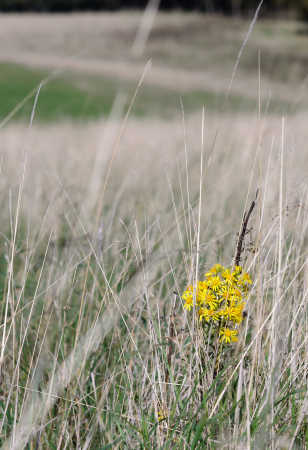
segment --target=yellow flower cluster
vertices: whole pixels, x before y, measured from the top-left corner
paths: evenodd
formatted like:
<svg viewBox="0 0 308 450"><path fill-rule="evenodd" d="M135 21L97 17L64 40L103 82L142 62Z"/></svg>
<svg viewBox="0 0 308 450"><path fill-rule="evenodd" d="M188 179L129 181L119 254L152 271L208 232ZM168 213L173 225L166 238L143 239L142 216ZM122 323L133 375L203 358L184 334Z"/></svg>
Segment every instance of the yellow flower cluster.
<svg viewBox="0 0 308 450"><path fill-rule="evenodd" d="M167 413L164 409L160 409L162 410L159 410L157 414L157 418L159 423L167 419L168 417Z"/></svg>
<svg viewBox="0 0 308 450"><path fill-rule="evenodd" d="M252 282L248 273L244 272L241 266L236 266L234 270L225 267L219 264L215 264L205 276L204 281L198 281L195 289L191 284L182 295L183 300L185 301L184 308L190 311L193 307L195 298L195 307L201 321L211 323L219 328L220 341L224 343L237 342L237 337L238 331L234 328L241 323L243 319L243 311L245 304L244 299L247 295L249 286Z"/></svg>

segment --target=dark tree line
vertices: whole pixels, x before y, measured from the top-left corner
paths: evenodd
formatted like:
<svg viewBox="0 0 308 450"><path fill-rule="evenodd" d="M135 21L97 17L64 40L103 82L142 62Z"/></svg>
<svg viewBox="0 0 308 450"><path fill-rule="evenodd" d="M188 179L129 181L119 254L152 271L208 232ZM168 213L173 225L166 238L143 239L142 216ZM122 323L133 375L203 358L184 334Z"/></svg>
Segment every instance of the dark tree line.
<svg viewBox="0 0 308 450"><path fill-rule="evenodd" d="M79 10L114 10L124 8L143 8L147 5L147 0L0 0L0 11L26 11L55 12ZM204 12L217 12L229 15L236 14L246 14L250 13L256 9L258 5L258 0L161 0L160 4L160 8L166 10L171 9L196 10ZM264 0L262 11L263 15L270 14L274 14L291 10L296 11L303 16L308 17L308 0Z"/></svg>

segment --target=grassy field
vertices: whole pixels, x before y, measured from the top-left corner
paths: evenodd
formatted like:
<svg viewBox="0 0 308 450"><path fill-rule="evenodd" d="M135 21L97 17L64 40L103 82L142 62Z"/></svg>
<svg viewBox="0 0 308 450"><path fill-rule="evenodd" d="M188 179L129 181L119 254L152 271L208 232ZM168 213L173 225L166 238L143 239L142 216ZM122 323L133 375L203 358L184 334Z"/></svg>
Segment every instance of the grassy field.
<svg viewBox="0 0 308 450"><path fill-rule="evenodd" d="M0 17L0 36L2 40L0 82L1 108L0 171L1 201L0 270L1 313L0 396L0 442L3 449L308 449L307 394L308 279L307 254L308 199L307 180L307 120L304 71L306 38L302 25L294 22L258 22L250 38L232 85L229 89L234 64L249 24L239 19L230 21L218 17L191 15L158 15L145 50L138 55L131 50L140 17L136 12L100 15ZM256 200L243 241L241 264L252 278L243 298L244 315L237 313L238 341L222 343L221 332L233 323L229 314L211 321L199 320L196 312L200 299L194 294L195 307L187 310L182 294L189 285L195 286L216 263L233 268L244 217ZM151 56L152 65L134 100L134 93L146 62ZM36 97L39 82L55 74ZM217 308L202 300L208 314ZM258 48L264 65L258 73Z"/></svg>
<svg viewBox="0 0 308 450"><path fill-rule="evenodd" d="M81 121L87 121L107 116L111 113L114 100L119 92L127 99L124 105L126 109L136 87L132 82L122 82L95 76L88 76L71 73L50 79L41 89L36 109L36 120L43 122L61 122L68 119ZM252 112L258 110L257 101L238 94L232 94L226 101L226 95L204 90L178 93L167 88L152 86L148 86L141 90L134 104L131 114L138 117L152 117L171 118L178 114L181 107L181 100L187 113L193 112L205 105L213 112L223 109L224 114L232 111ZM0 120L4 121L24 97L29 99L14 113L14 119L25 122L30 119L35 93L42 80L48 79L50 73L44 70L28 68L20 65L4 63L0 65L0 93L2 101L0 108ZM268 108L269 113L295 112L287 101L272 101Z"/></svg>

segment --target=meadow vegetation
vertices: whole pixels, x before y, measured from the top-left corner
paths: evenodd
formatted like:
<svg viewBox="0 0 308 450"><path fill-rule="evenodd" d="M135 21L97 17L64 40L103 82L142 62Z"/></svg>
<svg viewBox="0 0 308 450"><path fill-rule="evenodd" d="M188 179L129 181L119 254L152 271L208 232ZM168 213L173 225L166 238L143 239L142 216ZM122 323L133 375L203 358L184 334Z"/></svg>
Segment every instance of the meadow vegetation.
<svg viewBox="0 0 308 450"><path fill-rule="evenodd" d="M81 63L52 80L7 122L4 116L51 71L37 65L34 51L27 67L16 66L19 42L12 42L11 58L3 62L0 84L8 108L2 111L0 150L1 222L0 254L1 330L0 441L3 448L160 449L269 449L303 449L308 446L307 341L308 247L307 125L306 98L297 99L304 84L291 79L272 81L269 74L258 74L258 57L255 68L240 68L229 95L226 68L233 74L227 60L213 65L199 96L200 67L190 68L191 79L179 76L178 86L171 90L168 73L175 77L181 60L171 60L177 51L189 54L191 46L171 39L169 63L160 63L157 80L145 81L132 105L134 72L118 73L116 81L102 72L90 57L88 74ZM236 339L213 323L203 332L208 310L202 309L200 322L193 305L197 295L182 297L190 284L193 293L198 281L217 263L232 269L244 214L257 195L256 205L250 218L240 263L253 281L245 291L245 305L238 301L239 312L234 320ZM270 42L262 30L275 34L279 25L260 22L251 38L252 46ZM195 15L185 16L158 16L158 25L183 21L207 20ZM233 95L253 103L247 110L240 102L225 106ZM218 328L224 348L219 351L212 333ZM125 28L122 15L113 15L114 25ZM206 91L219 103L217 108L207 104ZM296 29L296 24L281 24L281 30ZM136 15L127 16L129 26L135 26ZM109 86L98 95L101 80ZM48 24L54 20L48 16L38 19ZM194 107L185 104L195 94ZM166 116L165 109L174 98L174 103ZM229 36L240 34L236 26ZM92 108L86 110L86 95ZM271 98L265 87L272 86ZM20 20L13 16L1 20ZM244 79L252 80L250 89ZM232 287L240 286L237 278Z"/></svg>
<svg viewBox="0 0 308 450"><path fill-rule="evenodd" d="M111 113L115 96L120 92L125 99L124 103L127 108L136 87L132 82L122 82L108 78L70 73L66 73L48 81L41 89L36 109L36 120L40 122L61 122L68 119L76 121L88 121L106 116ZM184 92L180 95L176 91L165 87L147 86L140 91L131 111L131 115L142 118L149 117L172 118L179 111L181 99L187 113L194 112L206 104L209 110L219 111L223 105L224 113L236 110L251 112L257 110L257 104L256 100L237 94L231 94L226 101L225 94L216 93L209 90L195 90ZM31 93L33 98L41 81L48 78L49 72L45 70L28 68L21 65L4 63L0 65L0 93L2 101L0 107L0 121L6 119L19 102ZM14 121L26 122L31 115L33 101L26 101L14 115ZM276 112L289 111L293 113L292 108L287 101L272 101L268 107L269 112Z"/></svg>

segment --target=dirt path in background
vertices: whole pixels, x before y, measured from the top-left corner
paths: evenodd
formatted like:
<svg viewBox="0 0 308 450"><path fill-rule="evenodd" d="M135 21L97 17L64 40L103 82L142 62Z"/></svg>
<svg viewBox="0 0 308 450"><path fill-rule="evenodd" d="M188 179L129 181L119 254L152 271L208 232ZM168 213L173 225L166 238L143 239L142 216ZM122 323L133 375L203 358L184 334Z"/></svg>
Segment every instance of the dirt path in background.
<svg viewBox="0 0 308 450"><path fill-rule="evenodd" d="M14 52L10 53L0 52L0 61L14 63L23 64L30 67L41 68L63 72L70 71L104 77L113 78L134 83L138 82L144 70L146 64L139 61L116 61L108 60L100 61L96 59L64 57L27 52ZM179 92L202 91L209 91L222 94L227 92L231 77L231 73L224 76L212 72L190 71L176 68L157 66L153 60L152 65L146 76L144 83L146 85L161 87ZM294 92L288 84L288 90L284 84L272 83L268 80L262 79L262 86L263 98L277 98L295 103ZM258 81L256 77L249 77L245 74L245 78L237 79L233 82L231 93L254 99L258 97Z"/></svg>
<svg viewBox="0 0 308 450"><path fill-rule="evenodd" d="M7 54L0 52L0 61L23 64L30 67L45 68L52 70L75 71L81 73L86 73L91 75L108 77L130 82L137 83L144 70L146 63L128 61L116 61L108 60L100 61L96 59L63 57L24 52L20 53ZM210 90L216 92L222 92L226 91L226 82L215 79L212 74L208 75L201 72L182 70L176 68L158 67L152 60L152 66L145 79L145 83L156 86L188 92L194 90Z"/></svg>
<svg viewBox="0 0 308 450"><path fill-rule="evenodd" d="M54 15L44 14L0 14L0 61L23 64L30 67L87 74L137 84L144 69L146 61L134 60L131 56L131 50L141 18L141 12L119 12L115 13L58 14ZM240 19L231 20L217 16L179 13L165 14L159 13L157 17L146 48L146 54L153 56L152 65L145 78L146 85L164 88L181 93L196 91L206 91L223 94L227 93L237 55L248 27L248 22ZM288 55L293 53L292 47L305 54L306 50L305 38L298 35L294 31L298 24L294 22L263 22L257 24L243 53L232 87L232 93L257 101L259 93L258 66L257 50L261 50L261 55L267 55L270 62L275 60L276 52L284 48L287 43L285 70L297 71L297 64L288 64ZM285 82L273 77L270 70L264 74L261 66L261 96L264 102L271 99L279 99L293 104L302 101L307 103L307 91L305 83L289 79ZM263 29L266 26L271 33L266 35ZM280 70L275 65L271 71Z"/></svg>

